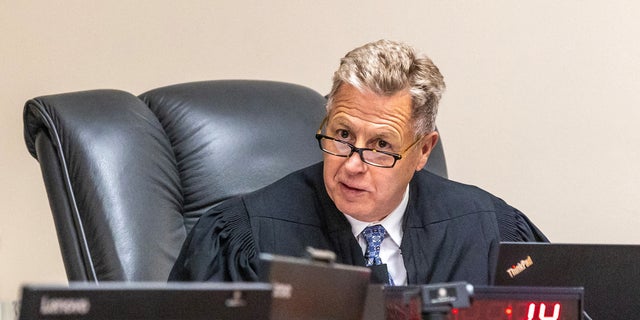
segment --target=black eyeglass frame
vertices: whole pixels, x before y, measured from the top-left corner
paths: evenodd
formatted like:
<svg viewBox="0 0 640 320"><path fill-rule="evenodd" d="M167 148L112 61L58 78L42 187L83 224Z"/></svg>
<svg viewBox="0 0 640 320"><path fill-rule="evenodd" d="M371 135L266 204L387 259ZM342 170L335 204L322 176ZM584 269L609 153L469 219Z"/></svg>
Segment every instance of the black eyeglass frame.
<svg viewBox="0 0 640 320"><path fill-rule="evenodd" d="M328 154L340 157L348 158L352 156L354 152L358 153L362 162L376 167L385 168L393 168L398 160L402 159L404 154L418 143L423 137L420 137L417 139L409 146L403 151L400 154L378 150L370 148L360 148L356 147L350 143L343 140L338 139L325 135L321 134L322 130L328 119L325 117L322 122L315 136L318 141L319 146L322 151ZM380 153L394 157L394 162L390 165L383 165L372 163L366 160L363 155L363 151L371 151L376 153ZM348 155L342 155L334 153L323 148L322 143L322 139L326 139L338 142L348 146L351 150Z"/></svg>

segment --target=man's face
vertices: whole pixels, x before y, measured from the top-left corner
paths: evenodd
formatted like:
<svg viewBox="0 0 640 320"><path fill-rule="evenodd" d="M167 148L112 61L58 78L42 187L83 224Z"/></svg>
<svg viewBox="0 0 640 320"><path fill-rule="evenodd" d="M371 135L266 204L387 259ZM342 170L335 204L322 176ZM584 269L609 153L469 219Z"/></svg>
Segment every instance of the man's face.
<svg viewBox="0 0 640 320"><path fill-rule="evenodd" d="M408 184L416 170L420 170L426 163L428 156L437 140L437 133L434 132L424 137L414 146L405 152L402 159L397 161L393 168L380 168L363 163L358 154L354 152L348 159L324 153L324 181L328 194L340 211L358 220L370 222L381 220L399 205ZM411 115L411 97L407 89L390 96L381 96L368 91L362 92L350 85L343 84L335 94L332 107L327 120L326 135L338 139L346 141L359 148L371 148L400 154L415 141L415 137Z"/></svg>

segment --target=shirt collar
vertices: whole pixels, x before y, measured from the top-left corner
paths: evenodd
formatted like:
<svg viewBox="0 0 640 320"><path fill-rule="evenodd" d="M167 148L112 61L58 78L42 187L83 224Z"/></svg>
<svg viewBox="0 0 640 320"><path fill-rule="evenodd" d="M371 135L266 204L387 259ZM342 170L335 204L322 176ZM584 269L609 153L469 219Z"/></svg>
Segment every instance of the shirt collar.
<svg viewBox="0 0 640 320"><path fill-rule="evenodd" d="M392 240L399 246L401 242L403 234L402 225L403 216L408 204L409 194L409 186L407 186L403 198L398 206L388 215L382 221L368 222L360 221L348 215L344 215L350 223L354 237L358 238L358 237L367 226L375 225L379 224L383 226Z"/></svg>

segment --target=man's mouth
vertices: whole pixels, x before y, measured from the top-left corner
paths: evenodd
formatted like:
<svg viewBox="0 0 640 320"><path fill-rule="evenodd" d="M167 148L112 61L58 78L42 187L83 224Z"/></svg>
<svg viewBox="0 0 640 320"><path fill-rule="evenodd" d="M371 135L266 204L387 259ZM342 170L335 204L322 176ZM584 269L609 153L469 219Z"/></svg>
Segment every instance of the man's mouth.
<svg viewBox="0 0 640 320"><path fill-rule="evenodd" d="M366 189L357 187L358 186L351 185L344 183L340 183L341 189L343 189L343 191L350 193L361 193L366 192Z"/></svg>

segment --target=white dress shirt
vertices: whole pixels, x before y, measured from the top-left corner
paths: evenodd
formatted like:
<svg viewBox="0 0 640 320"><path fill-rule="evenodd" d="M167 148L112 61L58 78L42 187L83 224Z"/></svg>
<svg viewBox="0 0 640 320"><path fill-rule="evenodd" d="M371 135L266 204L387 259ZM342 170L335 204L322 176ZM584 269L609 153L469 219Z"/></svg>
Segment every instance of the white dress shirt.
<svg viewBox="0 0 640 320"><path fill-rule="evenodd" d="M382 263L387 264L387 268L390 276L393 280L394 285L407 285L407 276L406 271L401 253L400 246L403 235L402 222L404 213L407 207L409 195L409 189L408 185L404 195L399 205L388 215L382 221L372 222L363 222L353 218L345 213L345 216L351 225L353 234L358 241L364 254L367 247L366 241L361 234L366 227L379 224L384 227L388 235L384 239L381 244L380 256Z"/></svg>

